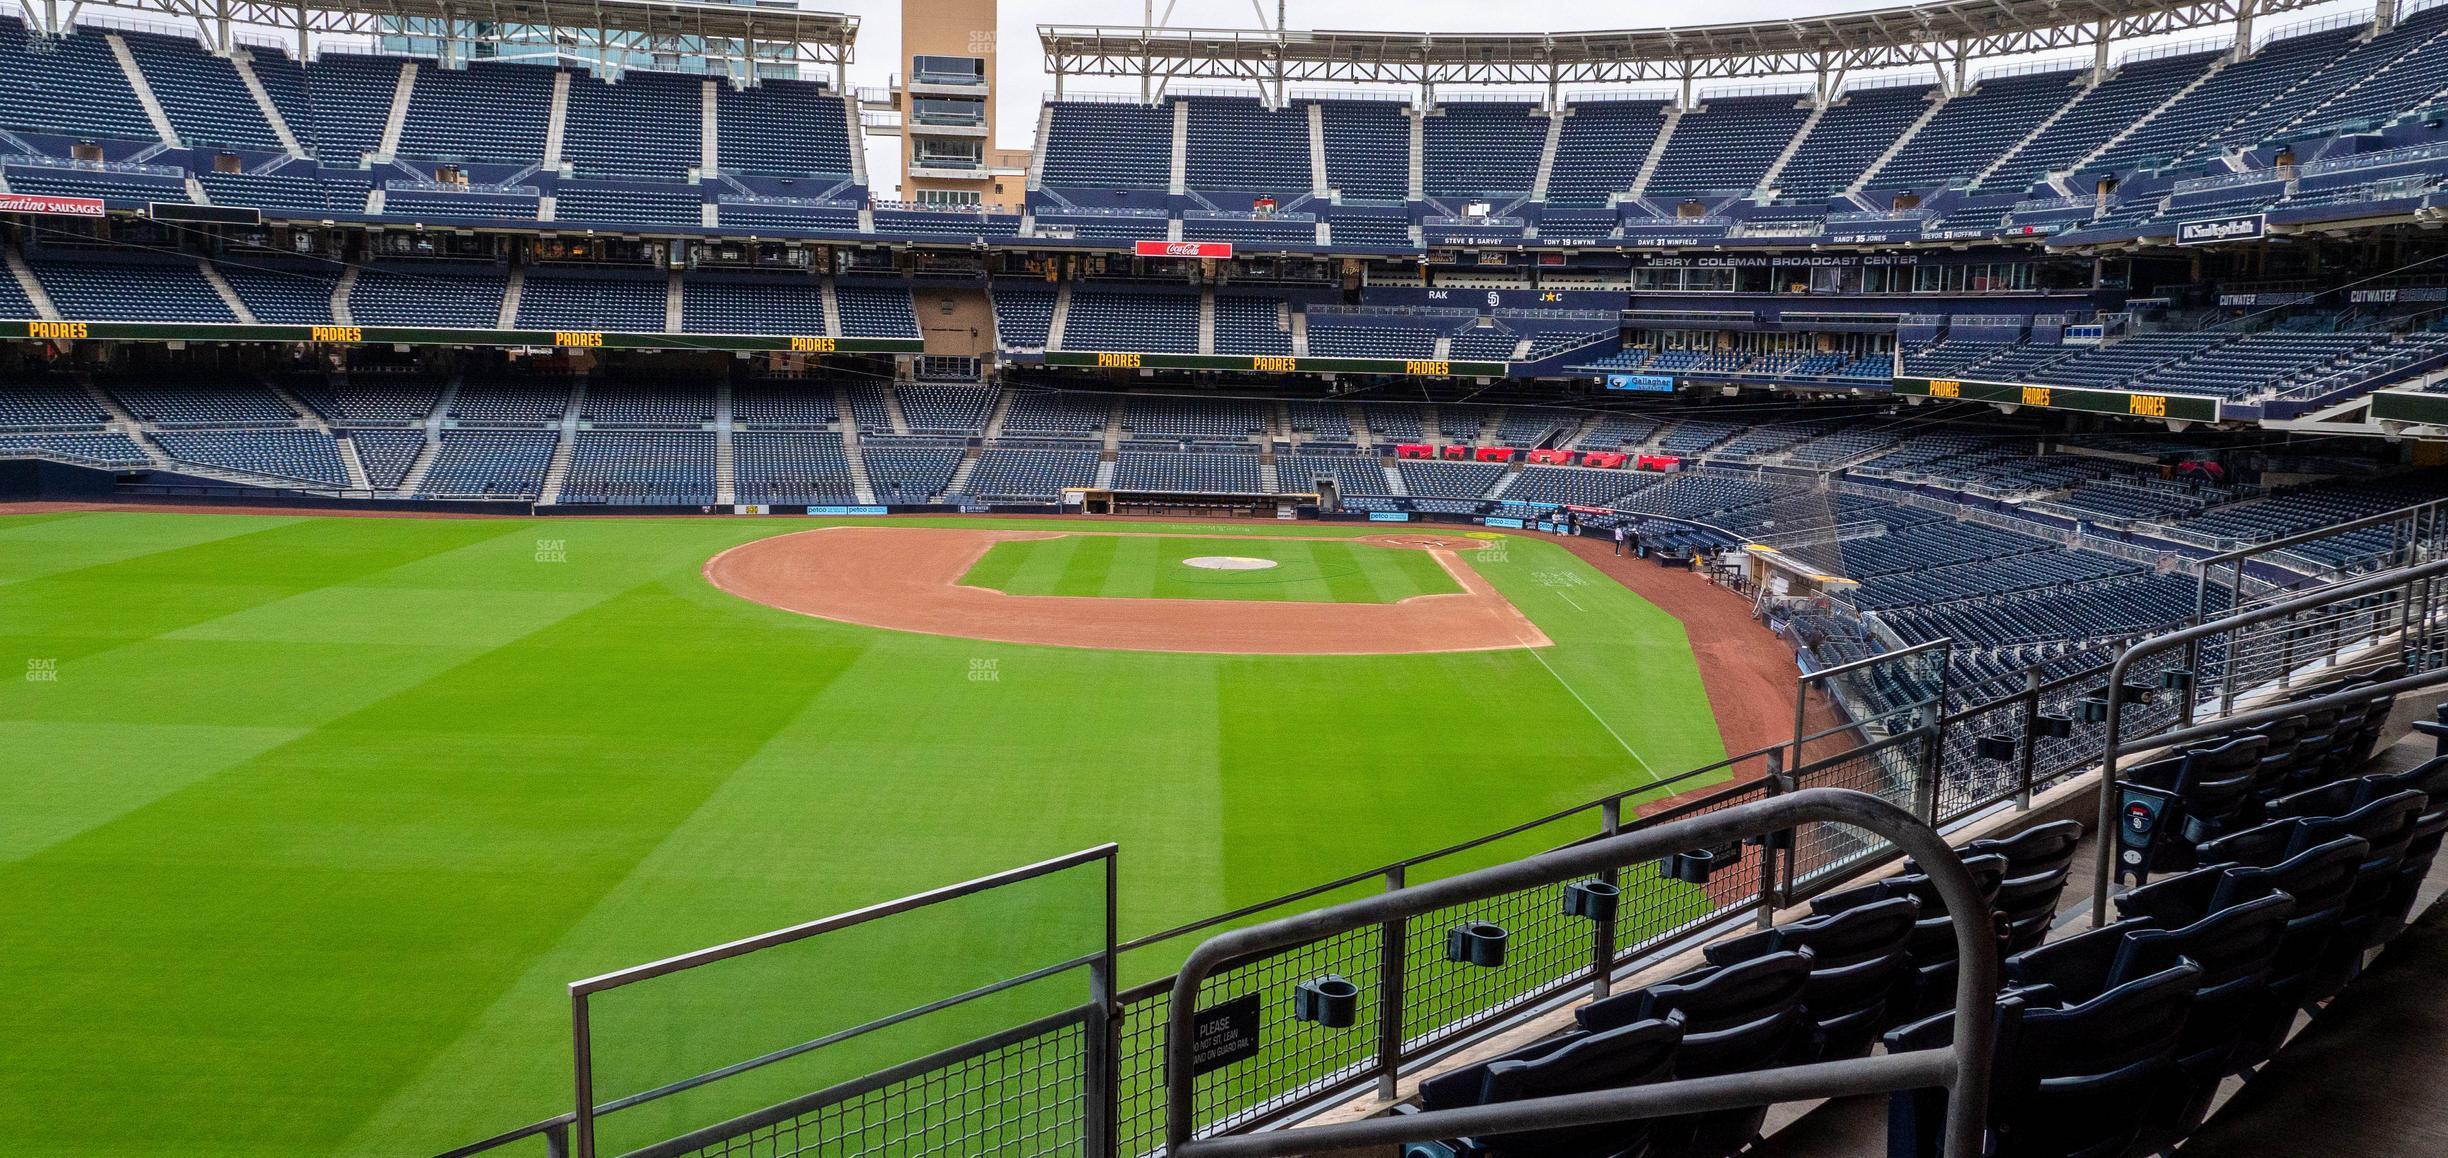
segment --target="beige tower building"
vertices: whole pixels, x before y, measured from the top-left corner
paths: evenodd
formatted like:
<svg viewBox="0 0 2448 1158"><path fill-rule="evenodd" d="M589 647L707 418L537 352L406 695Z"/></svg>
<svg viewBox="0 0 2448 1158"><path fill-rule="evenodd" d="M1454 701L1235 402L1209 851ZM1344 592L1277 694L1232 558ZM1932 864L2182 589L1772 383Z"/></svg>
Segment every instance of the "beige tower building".
<svg viewBox="0 0 2448 1158"><path fill-rule="evenodd" d="M901 199L920 203L1011 208L1024 199L1029 150L996 148L994 141L997 118L997 0L903 0L901 21L902 55L888 99L870 110L895 113L902 142Z"/></svg>

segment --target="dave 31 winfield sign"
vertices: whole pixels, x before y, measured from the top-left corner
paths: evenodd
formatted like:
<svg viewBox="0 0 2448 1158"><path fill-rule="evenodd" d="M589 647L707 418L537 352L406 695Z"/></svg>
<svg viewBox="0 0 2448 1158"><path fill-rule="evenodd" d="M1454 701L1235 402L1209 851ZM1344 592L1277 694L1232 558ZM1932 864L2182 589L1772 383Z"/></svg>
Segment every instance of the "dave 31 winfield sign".
<svg viewBox="0 0 2448 1158"><path fill-rule="evenodd" d="M1205 242L1140 240L1135 243L1135 256L1200 259L1230 259L1233 255L1233 247L1231 242Z"/></svg>

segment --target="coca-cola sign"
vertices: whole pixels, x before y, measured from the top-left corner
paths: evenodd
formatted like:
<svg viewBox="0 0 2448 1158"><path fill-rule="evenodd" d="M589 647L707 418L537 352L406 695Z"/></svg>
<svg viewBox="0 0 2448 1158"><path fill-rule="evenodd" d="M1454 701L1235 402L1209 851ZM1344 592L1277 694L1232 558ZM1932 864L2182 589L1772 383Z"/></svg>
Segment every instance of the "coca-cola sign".
<svg viewBox="0 0 2448 1158"><path fill-rule="evenodd" d="M0 195L0 214L39 214L99 218L105 216L105 202L97 198L6 193Z"/></svg>
<svg viewBox="0 0 2448 1158"><path fill-rule="evenodd" d="M1134 243L1136 256L1196 259L1230 259L1233 255L1233 247L1231 242L1209 242L1140 240Z"/></svg>

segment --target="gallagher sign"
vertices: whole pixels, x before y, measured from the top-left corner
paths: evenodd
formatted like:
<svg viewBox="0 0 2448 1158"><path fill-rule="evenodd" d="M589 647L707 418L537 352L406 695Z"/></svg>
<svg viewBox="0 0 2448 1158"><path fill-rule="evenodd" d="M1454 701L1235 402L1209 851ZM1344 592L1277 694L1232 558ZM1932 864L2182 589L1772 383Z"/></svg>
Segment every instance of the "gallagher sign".
<svg viewBox="0 0 2448 1158"><path fill-rule="evenodd" d="M1230 259L1233 255L1233 245L1229 242L1206 242L1141 240L1134 243L1135 255L1141 257L1214 259Z"/></svg>
<svg viewBox="0 0 2448 1158"><path fill-rule="evenodd" d="M2194 245L2258 239L2265 235L2266 217L2260 213L2254 215L2207 219L2180 223L2176 240L2179 245Z"/></svg>
<svg viewBox="0 0 2448 1158"><path fill-rule="evenodd" d="M9 193L0 195L0 213L60 215L101 219L105 214L105 202L97 198L36 195Z"/></svg>

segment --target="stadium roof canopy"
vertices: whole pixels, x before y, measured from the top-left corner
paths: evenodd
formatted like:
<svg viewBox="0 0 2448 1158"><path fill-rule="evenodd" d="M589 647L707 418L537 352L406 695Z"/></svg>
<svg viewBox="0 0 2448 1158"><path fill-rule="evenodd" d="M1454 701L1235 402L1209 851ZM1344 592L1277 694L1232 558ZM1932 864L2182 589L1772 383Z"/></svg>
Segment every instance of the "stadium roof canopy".
<svg viewBox="0 0 2448 1158"><path fill-rule="evenodd" d="M573 47L745 62L783 59L839 67L850 61L860 25L856 16L781 6L666 0L295 0L113 0L89 5L38 0L25 6L36 27L62 32L84 10L115 8L159 13L194 22L207 39L227 48L237 27L291 30L303 40L308 34L374 36L416 27L425 36L445 35L471 41L543 32Z"/></svg>
<svg viewBox="0 0 2448 1158"><path fill-rule="evenodd" d="M1961 73L1970 60L2087 47L2201 28L2231 26L2248 38L2254 17L2312 6L2321 0L1951 0L1941 3L1742 24L1604 31L1508 34L1040 26L1041 39L1057 83L1065 76L1133 77L1160 82L1176 79L1233 79L1279 86L1286 81L1434 86L1600 84L1850 72L1924 65Z"/></svg>

